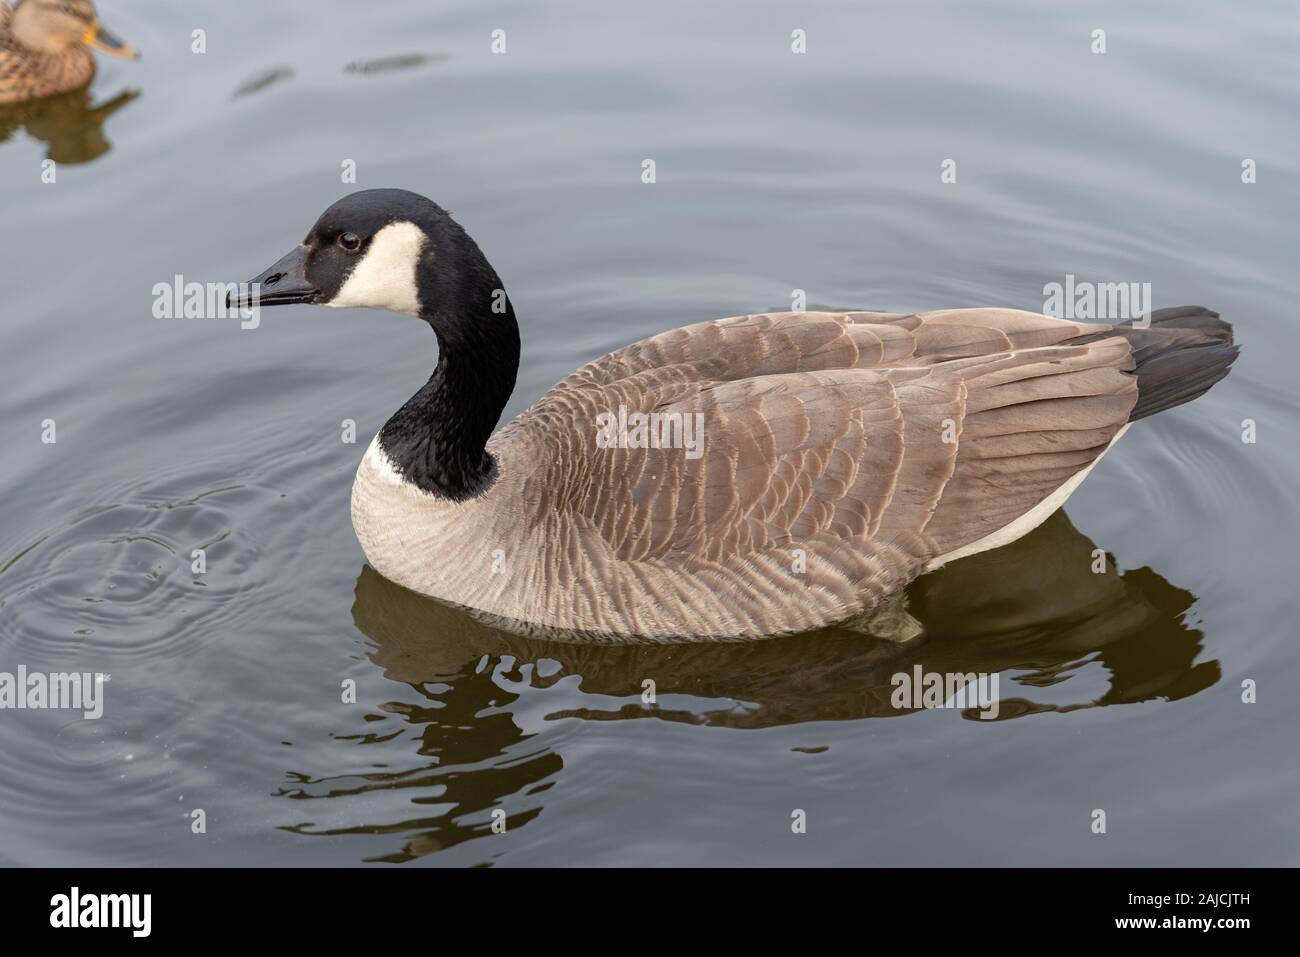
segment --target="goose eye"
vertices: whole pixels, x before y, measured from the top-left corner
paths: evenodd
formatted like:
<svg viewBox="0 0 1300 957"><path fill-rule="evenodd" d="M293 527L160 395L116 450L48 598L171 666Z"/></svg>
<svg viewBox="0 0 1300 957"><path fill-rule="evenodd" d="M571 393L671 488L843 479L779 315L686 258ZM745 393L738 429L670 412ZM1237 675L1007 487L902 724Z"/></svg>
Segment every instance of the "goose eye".
<svg viewBox="0 0 1300 957"><path fill-rule="evenodd" d="M339 235L337 241L338 245L347 252L354 252L360 247L360 239L355 233L347 232Z"/></svg>

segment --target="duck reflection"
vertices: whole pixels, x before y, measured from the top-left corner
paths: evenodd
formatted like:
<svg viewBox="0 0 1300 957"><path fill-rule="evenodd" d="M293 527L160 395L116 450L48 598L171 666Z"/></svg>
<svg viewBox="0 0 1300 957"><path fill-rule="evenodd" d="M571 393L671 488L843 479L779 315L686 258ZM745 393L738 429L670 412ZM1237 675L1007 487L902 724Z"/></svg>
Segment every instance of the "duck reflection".
<svg viewBox="0 0 1300 957"><path fill-rule="evenodd" d="M113 148L102 127L106 120L141 95L137 90L124 90L111 99L95 106L89 89L81 90L24 103L0 105L0 142L7 141L24 128L29 135L45 144L47 157L62 165L69 165L90 162L109 152Z"/></svg>
<svg viewBox="0 0 1300 957"><path fill-rule="evenodd" d="M372 789L414 788L412 804L429 804L437 813L396 824L316 831L310 833L403 833L407 842L401 850L378 860L401 862L491 831L490 810L506 801L529 808L509 814L512 830L541 812L530 796L553 784L562 759L553 749L526 746L539 699L520 700L527 694L553 688L562 706L545 708L544 719L626 720L652 719L737 728L763 728L802 722L899 716L914 713L891 705L892 677L920 665L927 672L1000 674L1000 719L1154 700L1183 698L1209 687L1221 678L1218 661L1196 662L1203 636L1184 621L1195 595L1170 583L1147 567L1120 573L1108 555L1103 573L1094 573L1094 545L1060 510L1032 534L1002 549L963 559L918 580L908 590L909 609L924 631L906 645L841 629L757 642L666 645L597 645L535 640L504 633L391 583L366 566L357 580L353 616L357 628L374 642L369 654L388 679L409 685L427 706L394 703L384 706L418 731L418 768L390 774L371 767L351 780L314 781L300 774L282 794L298 797L334 796ZM1104 674L1105 691L1061 701L1072 677L1087 670L1090 678L1075 683L1095 690ZM658 704L642 702L645 680L653 679Z"/></svg>

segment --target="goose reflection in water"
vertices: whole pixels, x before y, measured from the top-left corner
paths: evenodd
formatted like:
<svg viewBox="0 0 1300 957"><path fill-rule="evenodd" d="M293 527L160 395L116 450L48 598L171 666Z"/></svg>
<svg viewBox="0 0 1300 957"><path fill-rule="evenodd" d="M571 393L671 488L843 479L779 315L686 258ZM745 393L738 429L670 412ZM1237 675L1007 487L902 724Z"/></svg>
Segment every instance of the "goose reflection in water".
<svg viewBox="0 0 1300 957"><path fill-rule="evenodd" d="M581 691L562 695L570 706L546 711L545 718L599 720L653 719L742 729L912 714L891 705L892 677L920 665L925 672L997 674L1001 680L998 719L1190 696L1215 684L1222 676L1218 661L1196 661L1204 636L1185 621L1195 596L1146 567L1120 573L1109 555L1102 573L1095 573L1094 545L1060 510L1038 529L1009 546L960 560L915 581L908 590L909 609L924 631L905 645L840 629L757 642L612 646L543 641L506 634L391 583L366 566L357 580L353 616L356 627L374 643L368 654L388 679L408 685L427 705L391 701L381 709L405 721L419 753L398 773L364 763L352 775L324 779L293 771L280 795L302 799L348 796L380 789L413 789L412 804L430 806L428 816L386 824L320 829L306 824L285 829L310 834L401 834L406 842L401 850L376 860L403 862L491 831L490 811L513 794L526 800L552 786L563 765L562 755L547 747L518 747L536 733L515 722L512 708L525 692L577 677ZM1070 678L1099 665L1109 679L1104 692L1059 703ZM336 734L348 744L392 741L390 726ZM512 830L541 812L540 799L510 814ZM643 681L653 679L658 705L642 702ZM974 707L961 715L979 718Z"/></svg>
<svg viewBox="0 0 1300 957"><path fill-rule="evenodd" d="M90 162L108 153L113 148L102 127L107 119L142 95L136 90L124 90L109 100L96 105L88 88L28 102L0 106L0 144L9 140L21 130L46 145L46 157L64 166Z"/></svg>

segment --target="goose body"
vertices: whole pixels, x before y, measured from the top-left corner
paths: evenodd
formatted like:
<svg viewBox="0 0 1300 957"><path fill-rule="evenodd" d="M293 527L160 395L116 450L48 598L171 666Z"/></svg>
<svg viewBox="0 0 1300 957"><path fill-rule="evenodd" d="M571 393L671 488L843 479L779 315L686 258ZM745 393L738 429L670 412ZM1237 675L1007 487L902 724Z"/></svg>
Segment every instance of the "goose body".
<svg viewBox="0 0 1300 957"><path fill-rule="evenodd" d="M439 364L429 382L376 435L359 466L352 494L352 523L369 563L391 580L514 631L582 639L744 639L803 631L860 618L928 568L1012 541L1033 529L1058 507L1133 420L1190 400L1224 376L1236 354L1229 325L1199 306L1158 311L1147 328L1085 324L1012 309L956 309L913 314L804 312L739 316L675 329L611 352L577 370L494 435L490 434L512 388L518 359L518 327L496 275L468 236L438 207L416 194L380 189L351 195L328 209L303 245L261 276L262 301L384 306L424 317L439 336ZM697 422L694 446L617 431L639 414L657 413L661 439L684 438L677 422Z"/></svg>
<svg viewBox="0 0 1300 957"><path fill-rule="evenodd" d="M87 0L18 0L14 6L0 0L0 104L24 102L75 90L91 83L96 69L91 47L115 56L136 57L136 51L111 34L100 24L93 5Z"/></svg>

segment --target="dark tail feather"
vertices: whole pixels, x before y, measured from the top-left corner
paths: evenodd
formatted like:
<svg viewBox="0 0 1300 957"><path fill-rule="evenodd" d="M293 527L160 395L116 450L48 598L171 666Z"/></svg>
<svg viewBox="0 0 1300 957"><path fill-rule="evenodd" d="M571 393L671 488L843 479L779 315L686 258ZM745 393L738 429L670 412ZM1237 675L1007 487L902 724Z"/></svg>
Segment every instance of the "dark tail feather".
<svg viewBox="0 0 1300 957"><path fill-rule="evenodd" d="M1131 322L1115 325L1112 331L1083 337L1076 341L1090 341L1120 334L1130 341L1138 384L1138 400L1130 415L1131 422L1193 400L1203 394L1227 374L1240 349L1233 344L1232 325L1220 319L1218 313L1200 306L1181 306L1152 311L1149 328L1133 328Z"/></svg>

